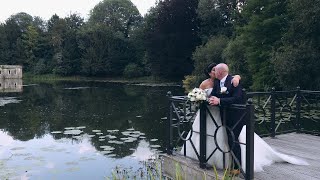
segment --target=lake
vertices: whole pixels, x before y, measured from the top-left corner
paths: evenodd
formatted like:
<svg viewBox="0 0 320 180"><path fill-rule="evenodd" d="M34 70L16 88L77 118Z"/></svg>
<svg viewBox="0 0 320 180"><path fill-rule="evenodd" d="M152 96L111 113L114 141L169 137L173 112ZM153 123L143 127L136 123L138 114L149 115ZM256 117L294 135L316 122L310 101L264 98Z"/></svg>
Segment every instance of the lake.
<svg viewBox="0 0 320 180"><path fill-rule="evenodd" d="M154 87L102 82L70 82L59 81L52 83L31 83L23 82L23 87L18 91L0 92L0 179L104 179L108 177L112 177L112 173L121 170L140 176L145 169L145 162L163 150L165 135L164 124L166 120L168 105L166 94L169 89L175 95L183 95L183 89L177 86L165 87L158 86Z"/></svg>
<svg viewBox="0 0 320 180"><path fill-rule="evenodd" d="M0 179L112 179L113 175L126 176L128 180L136 177L144 180L149 170L149 163L164 150L165 134L165 125L168 108L167 92L171 91L173 95L185 95L183 88L178 86L149 86L91 81L83 82L58 81L50 83L43 83L13 82L0 82ZM302 109L306 109L301 115L304 129L315 132L319 134L319 125L318 121L320 114L319 105L316 100L315 106L305 108L305 102L302 103ZM270 115L266 118L256 110L257 120L255 129L258 134L265 133L270 126ZM295 118L293 111L281 111L284 120L279 129L292 129ZM279 110L275 118L280 119ZM319 97L312 94L313 99ZM266 119L263 123L259 119Z"/></svg>

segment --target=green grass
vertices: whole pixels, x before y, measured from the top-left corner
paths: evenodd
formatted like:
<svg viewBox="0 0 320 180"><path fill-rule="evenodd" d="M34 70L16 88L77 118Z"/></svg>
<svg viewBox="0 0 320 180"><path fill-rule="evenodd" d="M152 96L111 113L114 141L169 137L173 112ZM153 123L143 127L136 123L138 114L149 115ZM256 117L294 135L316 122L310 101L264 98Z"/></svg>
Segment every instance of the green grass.
<svg viewBox="0 0 320 180"><path fill-rule="evenodd" d="M55 81L62 80L75 81L79 81L88 79L88 78L77 76L67 76L69 77L60 76L52 74L38 75L34 75L29 73L25 73L23 74L23 78L24 80L41 81Z"/></svg>
<svg viewBox="0 0 320 180"><path fill-rule="evenodd" d="M152 76L148 76L135 78L113 77L94 77L74 76L61 76L53 74L37 75L36 75L29 73L24 73L23 75L23 79L29 81L43 82L58 81L97 81L108 82L129 83L161 83L177 85L177 84L181 84L182 81L176 80L170 80L156 77Z"/></svg>
<svg viewBox="0 0 320 180"><path fill-rule="evenodd" d="M162 170L161 163L161 159L152 159L154 160L144 162L144 171L134 172L124 168L125 169L117 167L112 171L111 177L105 177L105 179L112 180L125 180L138 179L159 180L171 180L171 178L164 176ZM175 175L174 180L181 180L192 179L191 177L187 177L187 175L183 170L180 164L179 163L175 163ZM229 173L229 169L224 170L222 178L221 176L220 178L217 170L215 166L213 166L214 175L216 180L231 180L235 179L235 175L233 175ZM207 179L207 175L206 172L203 172L202 179L205 180Z"/></svg>

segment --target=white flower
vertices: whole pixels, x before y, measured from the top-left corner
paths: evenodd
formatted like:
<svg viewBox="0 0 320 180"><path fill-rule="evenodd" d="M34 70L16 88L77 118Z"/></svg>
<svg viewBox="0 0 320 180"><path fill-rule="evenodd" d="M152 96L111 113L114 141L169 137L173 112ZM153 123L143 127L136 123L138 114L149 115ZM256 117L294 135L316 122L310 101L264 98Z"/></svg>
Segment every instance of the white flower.
<svg viewBox="0 0 320 180"><path fill-rule="evenodd" d="M188 93L188 97L190 101L194 102L203 101L201 100L206 100L207 98L207 93L205 92L206 91L199 88L195 88L190 92Z"/></svg>
<svg viewBox="0 0 320 180"><path fill-rule="evenodd" d="M225 87L221 87L221 88L220 92L223 93L227 93L227 88Z"/></svg>

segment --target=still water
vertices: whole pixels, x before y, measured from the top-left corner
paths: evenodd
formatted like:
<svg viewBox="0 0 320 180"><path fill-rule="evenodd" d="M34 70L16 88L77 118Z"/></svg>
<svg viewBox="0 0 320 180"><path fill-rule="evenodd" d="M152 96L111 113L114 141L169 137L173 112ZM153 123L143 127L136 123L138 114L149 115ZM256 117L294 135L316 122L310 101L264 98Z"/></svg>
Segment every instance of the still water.
<svg viewBox="0 0 320 180"><path fill-rule="evenodd" d="M183 95L183 88L174 86L170 87L153 87L101 82L66 82L61 81L53 83L28 83L24 82L20 92L0 92L0 179L103 179L111 177L116 168L126 169L133 173L139 173L143 166L144 162L163 150L165 134L164 127L168 104L166 94L169 89L175 95Z"/></svg>

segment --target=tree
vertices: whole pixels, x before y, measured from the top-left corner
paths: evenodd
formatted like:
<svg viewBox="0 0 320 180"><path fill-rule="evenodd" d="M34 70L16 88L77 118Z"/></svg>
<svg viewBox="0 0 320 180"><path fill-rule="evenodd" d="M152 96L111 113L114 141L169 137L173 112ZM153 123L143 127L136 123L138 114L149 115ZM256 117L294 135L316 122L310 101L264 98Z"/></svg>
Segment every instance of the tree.
<svg viewBox="0 0 320 180"><path fill-rule="evenodd" d="M129 37L132 31L139 26L142 20L142 18L138 10L134 4L129 0L103 0L103 1L96 5L90 12L90 17L88 21L89 24L92 25L99 24L107 26L117 32L123 33L124 37Z"/></svg>
<svg viewBox="0 0 320 180"><path fill-rule="evenodd" d="M28 31L28 27L33 25L33 18L29 14L21 12L10 16L6 21L4 26L4 30L8 44L8 46L7 50L5 54L7 55L8 59L6 60L8 65L9 64L14 64L12 65L20 64L20 65L24 64L24 62L26 58L26 53L22 38L22 34Z"/></svg>
<svg viewBox="0 0 320 180"><path fill-rule="evenodd" d="M222 55L224 50L226 47L228 43L228 38L225 36L215 36L211 38L210 38L208 42L204 45L198 46L194 52L193 55L192 59L194 60L194 64L195 68L193 72L193 74L199 76L199 75L203 75L203 71L207 66L208 64L213 63L213 62L219 64L217 63L225 62Z"/></svg>
<svg viewBox="0 0 320 180"><path fill-rule="evenodd" d="M194 52L192 58L194 62L194 71L193 71L191 76L186 76L184 82L183 80L184 87L188 90L195 87L198 87L200 84L206 77L204 74L204 70L209 64L213 63L217 63L225 62L222 55L224 50L228 43L228 38L225 36L214 36L210 38L206 44L198 46Z"/></svg>
<svg viewBox="0 0 320 180"><path fill-rule="evenodd" d="M273 0L269 1L249 0L243 10L243 16L247 24L244 25L237 28L238 30L236 33L237 37L241 36L241 41L235 41L232 43L241 43L245 48L245 56L250 73L252 73L252 83L251 88L255 90L266 90L276 85L276 78L272 62L272 54L273 50L279 47L282 35L286 31L287 27L286 9L287 1ZM236 44L233 45L237 46Z"/></svg>
<svg viewBox="0 0 320 180"><path fill-rule="evenodd" d="M7 35L5 29L5 25L1 23L0 26L0 43L1 41L0 46L0 64L8 64L10 57L9 41L7 39Z"/></svg>
<svg viewBox="0 0 320 180"><path fill-rule="evenodd" d="M78 45L78 43L77 36L80 31L80 29L83 25L85 20L78 15L76 14L71 14L71 15L67 17L64 19L66 24L65 34L64 39L62 45L62 50L61 54L62 58L58 61L54 70L55 73L63 76L80 74L81 66L81 50Z"/></svg>
<svg viewBox="0 0 320 180"><path fill-rule="evenodd" d="M24 69L27 71L31 70L34 66L36 62L36 58L35 53L37 46L38 46L39 34L34 26L30 25L29 27L28 25L26 32L25 31L22 35L22 42L25 52L25 58L23 65L24 65Z"/></svg>
<svg viewBox="0 0 320 180"><path fill-rule="evenodd" d="M243 0L234 0L230 1L222 0L199 0L199 3L197 11L200 22L200 35L204 44L211 36L224 35L230 37L234 31L234 27L235 23L239 21L240 15L240 11L243 5Z"/></svg>
<svg viewBox="0 0 320 180"><path fill-rule="evenodd" d="M319 33L320 29L320 0L309 0L305 1L289 0L288 11L289 27L287 31L285 32L281 42L281 46L274 51L273 57L273 61L279 84L286 88L293 88L297 86L300 86L305 89L320 89L320 74L319 70L320 64L319 57L320 59L320 37Z"/></svg>
<svg viewBox="0 0 320 180"><path fill-rule="evenodd" d="M69 70L69 69L70 68L65 66L66 62L64 61L67 61L64 55L64 47L63 49L65 38L66 40L68 28L66 20L61 18L55 14L49 19L48 24L48 33L49 43L51 47L53 52L52 59L52 66L53 70L52 70L55 74L64 75L68 74Z"/></svg>
<svg viewBox="0 0 320 180"><path fill-rule="evenodd" d="M26 13L22 12L15 14L10 16L8 20L6 21L10 21L11 20L15 22L19 27L21 31L22 32L26 32L28 27L31 25L33 25L33 17L30 15Z"/></svg>
<svg viewBox="0 0 320 180"><path fill-rule="evenodd" d="M192 72L193 67L193 63L191 59L192 53L197 45L199 45L199 39L197 35L198 29L198 22L196 13L196 9L198 5L198 0L165 0L159 2L156 8L151 11L146 20L146 49L148 62L151 66L152 75L167 78L174 78L178 79L183 77L183 76Z"/></svg>
<svg viewBox="0 0 320 180"><path fill-rule="evenodd" d="M241 82L243 87L248 88L251 84L252 86L252 73L251 73L249 68L248 63L246 56L246 50L245 41L243 36L238 36L234 39L229 41L228 45L227 46L224 50L222 56L228 65L231 73L234 74L240 74L241 76Z"/></svg>
<svg viewBox="0 0 320 180"><path fill-rule="evenodd" d="M79 47L81 48L82 56L82 71L85 75L94 76L102 76L106 75L113 76L117 76L122 75L124 69L126 65L130 62L136 62L134 48L132 48L127 38L124 37L113 31L114 30L107 26L96 26L92 27L88 26L82 30L79 39Z"/></svg>

